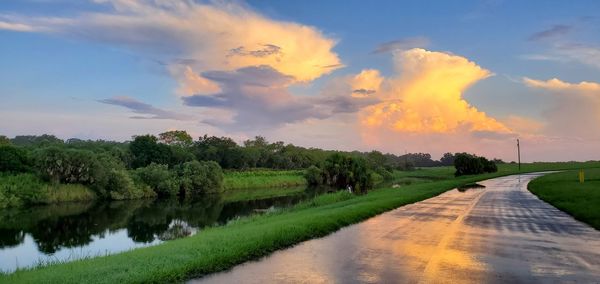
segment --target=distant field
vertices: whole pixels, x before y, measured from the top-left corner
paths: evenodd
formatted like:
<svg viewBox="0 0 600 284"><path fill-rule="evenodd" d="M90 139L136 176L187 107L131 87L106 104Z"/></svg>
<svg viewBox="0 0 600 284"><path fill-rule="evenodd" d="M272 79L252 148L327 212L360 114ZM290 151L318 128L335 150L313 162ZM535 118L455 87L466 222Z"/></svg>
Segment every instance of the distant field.
<svg viewBox="0 0 600 284"><path fill-rule="evenodd" d="M279 170L257 169L259 170L241 171L233 171L225 172L224 183L224 189L227 190L247 189L260 188L285 187L292 187L306 185L307 183L303 175L304 171L302 170Z"/></svg>
<svg viewBox="0 0 600 284"><path fill-rule="evenodd" d="M575 218L590 225L600 231L600 169L585 169L586 183L580 184L578 178L578 171L569 171L551 174L536 179L529 184L529 190L543 200L551 204L561 210L571 215Z"/></svg>

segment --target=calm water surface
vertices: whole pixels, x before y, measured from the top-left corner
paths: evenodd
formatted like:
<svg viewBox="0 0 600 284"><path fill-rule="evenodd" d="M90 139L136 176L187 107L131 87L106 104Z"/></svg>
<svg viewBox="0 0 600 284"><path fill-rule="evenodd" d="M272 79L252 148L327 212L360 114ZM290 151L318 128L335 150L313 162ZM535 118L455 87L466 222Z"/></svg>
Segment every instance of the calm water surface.
<svg viewBox="0 0 600 284"><path fill-rule="evenodd" d="M3 209L0 213L0 271L10 272L20 267L26 267L50 261L66 261L87 257L109 254L146 246L155 245L165 241L188 236L201 232L204 227L223 223L239 217L258 213L270 208L284 208L321 193L323 190L280 189L290 194L283 196L251 200L229 201L219 196L211 196L193 199L169 199L74 203L55 205Z"/></svg>

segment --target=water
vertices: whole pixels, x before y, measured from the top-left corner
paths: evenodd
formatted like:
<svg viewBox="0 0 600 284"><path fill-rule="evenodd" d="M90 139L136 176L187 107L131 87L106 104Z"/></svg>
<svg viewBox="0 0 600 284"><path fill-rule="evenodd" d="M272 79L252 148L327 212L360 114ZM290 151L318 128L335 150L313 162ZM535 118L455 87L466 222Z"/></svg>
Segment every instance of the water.
<svg viewBox="0 0 600 284"><path fill-rule="evenodd" d="M165 241L188 236L202 232L202 228L217 224L222 224L239 217L263 212L272 208L285 208L323 192L323 190L280 189L284 196L250 200L230 201L221 196L208 196L192 199L168 199L120 201L103 201L3 209L0 213L0 271L11 272L18 268L33 266L37 264L60 261L67 261L83 258L115 253L145 246L155 245Z"/></svg>

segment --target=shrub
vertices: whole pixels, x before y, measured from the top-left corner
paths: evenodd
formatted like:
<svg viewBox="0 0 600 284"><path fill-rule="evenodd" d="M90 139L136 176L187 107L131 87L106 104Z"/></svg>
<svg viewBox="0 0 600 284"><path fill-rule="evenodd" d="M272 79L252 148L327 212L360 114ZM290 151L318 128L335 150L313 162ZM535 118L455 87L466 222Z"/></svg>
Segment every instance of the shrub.
<svg viewBox="0 0 600 284"><path fill-rule="evenodd" d="M143 184L136 185L131 177L128 172L123 169L111 169L108 175L108 179L105 188L107 192L111 199L119 200L128 199L132 199L146 197L151 197L157 195L147 185Z"/></svg>
<svg viewBox="0 0 600 284"><path fill-rule="evenodd" d="M137 180L137 184L142 184L147 186L153 190L157 195L164 196L175 195L179 193L179 185L173 172L169 170L168 166L159 164L151 163L150 165L136 169L134 172Z"/></svg>
<svg viewBox="0 0 600 284"><path fill-rule="evenodd" d="M492 161L490 161L483 157L478 157L475 155L464 153L456 153L454 163L456 169L455 176L467 175L480 174L487 172L489 173L497 171L497 165Z"/></svg>
<svg viewBox="0 0 600 284"><path fill-rule="evenodd" d="M223 191L223 173L221 168L215 161L205 161L201 162L197 161L192 161L181 164L178 168L181 191L186 194L195 194L218 193Z"/></svg>
<svg viewBox="0 0 600 284"><path fill-rule="evenodd" d="M327 158L323 167L323 172L326 184L338 188L345 188L349 186L352 187L353 191L357 193L365 193L373 187L373 182L371 172L368 168L364 159L357 157L348 156L336 153Z"/></svg>
<svg viewBox="0 0 600 284"><path fill-rule="evenodd" d="M55 182L71 183L92 184L97 180L97 176L102 176L104 169L93 152L82 150L66 149L55 147L50 147L39 150L35 153L36 159L36 166L43 179Z"/></svg>
<svg viewBox="0 0 600 284"><path fill-rule="evenodd" d="M304 176L307 181L308 184L313 186L316 185L321 185L325 183L325 179L323 174L323 170L322 170L316 166L312 165L305 171Z"/></svg>
<svg viewBox="0 0 600 284"><path fill-rule="evenodd" d="M28 171L30 167L30 163L25 150L14 146L6 145L0 145L0 172L23 172Z"/></svg>

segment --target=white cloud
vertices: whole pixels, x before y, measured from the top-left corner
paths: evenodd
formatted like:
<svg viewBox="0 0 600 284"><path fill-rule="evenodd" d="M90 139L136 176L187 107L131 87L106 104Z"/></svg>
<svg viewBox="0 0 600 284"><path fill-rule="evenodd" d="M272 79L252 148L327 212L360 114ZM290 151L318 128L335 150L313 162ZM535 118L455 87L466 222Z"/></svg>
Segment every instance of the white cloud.
<svg viewBox="0 0 600 284"><path fill-rule="evenodd" d="M223 2L199 3L192 1L116 0L94 0L99 4L111 7L107 12L87 12L70 18L39 18L27 16L0 16L0 28L25 31L35 31L102 42L123 47L152 56L161 61L172 63L178 58L184 58L190 63L183 67L173 67L171 72L182 83L180 93L215 91L215 86L201 77L200 73L215 70L231 71L250 66L268 65L283 74L291 76L297 81L310 81L329 73L343 66L337 54L332 51L337 41L325 35L319 30L313 27L296 23L269 19L243 5Z"/></svg>

